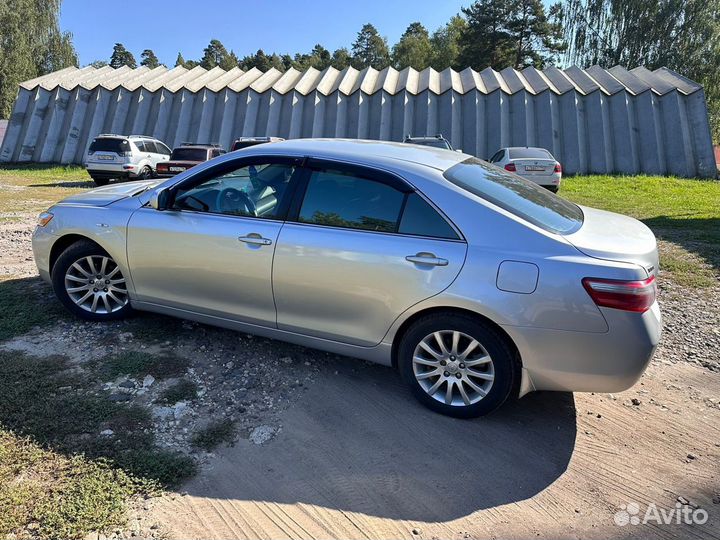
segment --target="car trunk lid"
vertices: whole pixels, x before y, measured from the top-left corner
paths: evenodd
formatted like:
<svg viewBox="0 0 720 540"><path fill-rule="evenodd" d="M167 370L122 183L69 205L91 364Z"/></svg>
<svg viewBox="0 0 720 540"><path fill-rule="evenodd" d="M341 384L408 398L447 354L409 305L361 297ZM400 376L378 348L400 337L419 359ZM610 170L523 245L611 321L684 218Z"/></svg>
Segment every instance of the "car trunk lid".
<svg viewBox="0 0 720 540"><path fill-rule="evenodd" d="M556 162L550 159L521 158L512 160L516 167L516 172L524 176L545 176L552 175L554 171Z"/></svg>
<svg viewBox="0 0 720 540"><path fill-rule="evenodd" d="M656 239L651 230L645 225L634 218L602 210L581 206L584 216L583 225L575 232L563 237L582 253L595 258L632 263L640 265L647 270L649 275L657 275L658 269L658 256Z"/></svg>

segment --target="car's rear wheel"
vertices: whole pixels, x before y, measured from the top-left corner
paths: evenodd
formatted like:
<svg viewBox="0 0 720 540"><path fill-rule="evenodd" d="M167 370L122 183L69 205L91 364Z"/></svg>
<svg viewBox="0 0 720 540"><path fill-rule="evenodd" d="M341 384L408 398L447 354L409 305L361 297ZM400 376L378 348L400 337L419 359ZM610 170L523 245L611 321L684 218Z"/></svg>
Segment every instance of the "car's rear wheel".
<svg viewBox="0 0 720 540"><path fill-rule="evenodd" d="M417 399L433 410L447 415L464 418L470 418L488 414L504 403L511 394L518 372L514 352L504 337L489 325L474 317L451 313L429 315L418 320L404 334L398 350L398 365L402 375Z"/></svg>
<svg viewBox="0 0 720 540"><path fill-rule="evenodd" d="M548 186L547 189L552 192L555 193L557 193L559 190L559 186Z"/></svg>
<svg viewBox="0 0 720 540"><path fill-rule="evenodd" d="M145 166L140 172L138 176L138 179L142 180L146 180L152 178L153 174L152 170L149 166Z"/></svg>
<svg viewBox="0 0 720 540"><path fill-rule="evenodd" d="M52 280L55 293L67 309L80 318L96 321L114 320L126 317L131 311L126 280L119 266L101 247L91 241L80 241L67 248L59 257L52 270Z"/></svg>
<svg viewBox="0 0 720 540"><path fill-rule="evenodd" d="M110 181L110 179L108 178L101 178L93 177L93 180L96 186L103 186L107 185Z"/></svg>

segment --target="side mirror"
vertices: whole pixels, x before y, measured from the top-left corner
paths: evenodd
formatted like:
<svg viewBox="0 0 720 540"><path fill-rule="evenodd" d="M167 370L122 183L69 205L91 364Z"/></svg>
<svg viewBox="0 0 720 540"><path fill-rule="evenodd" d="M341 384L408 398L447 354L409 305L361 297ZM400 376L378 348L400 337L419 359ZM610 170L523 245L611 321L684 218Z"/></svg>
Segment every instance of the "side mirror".
<svg viewBox="0 0 720 540"><path fill-rule="evenodd" d="M168 189L163 189L154 191L150 198L149 203L150 207L156 210L162 211L168 209L170 205L170 193Z"/></svg>

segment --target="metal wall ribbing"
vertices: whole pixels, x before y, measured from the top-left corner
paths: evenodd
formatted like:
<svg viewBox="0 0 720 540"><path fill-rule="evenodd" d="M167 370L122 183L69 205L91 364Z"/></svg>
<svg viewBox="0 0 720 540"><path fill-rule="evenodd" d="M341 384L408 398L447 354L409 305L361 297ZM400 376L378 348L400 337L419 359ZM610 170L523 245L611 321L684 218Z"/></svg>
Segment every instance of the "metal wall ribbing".
<svg viewBox="0 0 720 540"><path fill-rule="evenodd" d="M716 172L703 87L663 67L652 72L644 68L606 70L596 66L583 70L576 68L535 70L434 71L354 69L269 72L194 68L68 68L21 84L0 153L0 161L81 163L91 139L99 133L144 134L159 138L172 147L183 142L217 142L228 148L236 136L345 137L402 141L404 134L427 135L441 133L465 152L487 159L501 146L544 146L563 163L566 173L643 173L714 177Z"/></svg>

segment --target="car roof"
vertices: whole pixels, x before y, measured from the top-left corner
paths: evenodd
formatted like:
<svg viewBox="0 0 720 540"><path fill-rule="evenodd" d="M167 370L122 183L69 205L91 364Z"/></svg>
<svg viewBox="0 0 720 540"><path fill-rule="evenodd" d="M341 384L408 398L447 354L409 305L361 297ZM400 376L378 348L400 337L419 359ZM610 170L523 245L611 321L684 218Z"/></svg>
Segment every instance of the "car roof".
<svg viewBox="0 0 720 540"><path fill-rule="evenodd" d="M545 148L541 147L520 146L520 147L516 146L514 147L505 147L500 149L503 150L522 150L527 149L538 150L542 150L547 152L551 152Z"/></svg>
<svg viewBox="0 0 720 540"><path fill-rule="evenodd" d="M272 145L252 147L241 151L251 153L309 155L314 157L330 159L341 161L347 160L363 164L376 164L384 159L411 162L443 171L471 156L458 152L425 146L418 146L405 143L385 141L354 139L294 139L272 143Z"/></svg>

